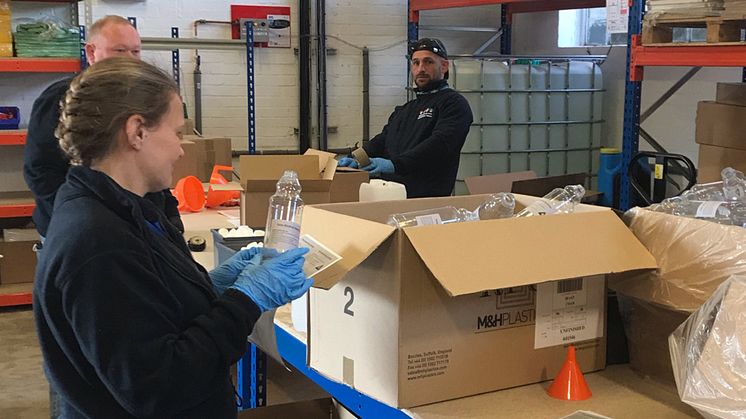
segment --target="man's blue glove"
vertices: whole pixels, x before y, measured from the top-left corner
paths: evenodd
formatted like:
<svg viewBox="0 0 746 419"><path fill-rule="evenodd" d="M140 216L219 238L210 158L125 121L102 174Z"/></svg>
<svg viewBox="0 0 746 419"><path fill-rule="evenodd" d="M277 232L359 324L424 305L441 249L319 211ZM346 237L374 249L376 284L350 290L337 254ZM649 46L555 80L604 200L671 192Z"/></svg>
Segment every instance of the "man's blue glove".
<svg viewBox="0 0 746 419"><path fill-rule="evenodd" d="M390 174L396 172L392 161L387 159L381 158L371 158L371 164L362 168L363 170L368 171L370 175Z"/></svg>
<svg viewBox="0 0 746 419"><path fill-rule="evenodd" d="M265 249L263 253L265 257L259 265L249 265L240 273L238 279L230 288L237 289L251 298L263 312L282 306L302 296L313 284L313 280L306 277L303 271L304 256L310 249L303 247L290 250L280 254L275 250Z"/></svg>
<svg viewBox="0 0 746 419"><path fill-rule="evenodd" d="M338 166L343 167L348 167L357 169L359 167L358 162L354 159L350 157L344 157L338 161Z"/></svg>
<svg viewBox="0 0 746 419"><path fill-rule="evenodd" d="M219 266L208 273L214 287L219 294L223 294L236 280L245 267L251 265L258 265L261 261L261 248L256 247L239 251Z"/></svg>

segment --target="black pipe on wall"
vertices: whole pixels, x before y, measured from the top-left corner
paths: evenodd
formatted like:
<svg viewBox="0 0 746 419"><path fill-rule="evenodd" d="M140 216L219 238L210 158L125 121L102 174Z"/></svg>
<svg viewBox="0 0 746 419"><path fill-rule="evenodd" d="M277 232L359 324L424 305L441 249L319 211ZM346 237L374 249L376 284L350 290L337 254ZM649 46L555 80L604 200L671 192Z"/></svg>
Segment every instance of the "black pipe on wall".
<svg viewBox="0 0 746 419"><path fill-rule="evenodd" d="M312 6L310 1L300 1L300 14L299 18L300 22L299 55L300 91L299 98L299 150L301 154L311 147L311 24Z"/></svg>
<svg viewBox="0 0 746 419"><path fill-rule="evenodd" d="M318 112L319 148L325 151L328 147L327 91L326 89L326 40L325 17L325 0L316 0L316 21L317 43L317 76L318 98L317 106Z"/></svg>

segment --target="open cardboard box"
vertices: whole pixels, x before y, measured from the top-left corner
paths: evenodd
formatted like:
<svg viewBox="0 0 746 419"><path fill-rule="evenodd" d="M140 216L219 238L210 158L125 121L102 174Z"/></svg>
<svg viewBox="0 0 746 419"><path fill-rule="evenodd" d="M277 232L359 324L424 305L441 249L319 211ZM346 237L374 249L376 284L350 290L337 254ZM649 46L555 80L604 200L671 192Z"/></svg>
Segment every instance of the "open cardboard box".
<svg viewBox="0 0 746 419"><path fill-rule="evenodd" d="M610 209L579 205L575 214L505 219L397 229L384 223L389 214L452 205L474 210L487 196L470 196L310 206L305 209L301 233L311 235L344 258L316 276L309 300L308 365L332 380L344 383L392 406L405 408L552 379L564 362L567 343L576 344L579 363L585 372L602 369L605 365L605 274L656 267L655 260ZM537 198L516 195L519 210Z"/></svg>

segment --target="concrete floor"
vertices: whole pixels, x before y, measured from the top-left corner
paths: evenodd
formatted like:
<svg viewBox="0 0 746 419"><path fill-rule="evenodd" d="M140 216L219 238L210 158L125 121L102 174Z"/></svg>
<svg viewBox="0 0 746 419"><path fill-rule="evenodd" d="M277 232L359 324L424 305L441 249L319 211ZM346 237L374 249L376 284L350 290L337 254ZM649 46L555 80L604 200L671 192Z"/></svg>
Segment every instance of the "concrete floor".
<svg viewBox="0 0 746 419"><path fill-rule="evenodd" d="M48 385L42 369L42 359L36 335L32 311L30 307L0 309L0 419L36 419L49 418ZM323 390L300 373L290 373L270 359L267 375L268 404L272 405L301 400L309 400L329 396Z"/></svg>
<svg viewBox="0 0 746 419"><path fill-rule="evenodd" d="M7 419L36 419L49 417L48 385L42 369L42 359L35 331L32 311L30 307L0 309L0 360L0 418Z"/></svg>

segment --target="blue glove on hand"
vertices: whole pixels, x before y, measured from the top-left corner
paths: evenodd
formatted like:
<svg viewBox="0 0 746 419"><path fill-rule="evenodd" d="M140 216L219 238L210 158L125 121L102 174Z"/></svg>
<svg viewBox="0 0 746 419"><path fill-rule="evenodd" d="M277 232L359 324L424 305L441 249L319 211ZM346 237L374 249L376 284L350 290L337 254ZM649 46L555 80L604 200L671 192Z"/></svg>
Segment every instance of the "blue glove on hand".
<svg viewBox="0 0 746 419"><path fill-rule="evenodd" d="M208 273L214 287L219 294L223 294L236 280L245 267L251 265L258 265L261 261L261 248L256 247L239 251L219 266Z"/></svg>
<svg viewBox="0 0 746 419"><path fill-rule="evenodd" d="M394 173L395 169L392 161L387 159L381 158L371 158L371 164L361 169L368 171L370 175L390 174Z"/></svg>
<svg viewBox="0 0 746 419"><path fill-rule="evenodd" d="M357 169L359 167L358 162L354 159L350 157L344 157L338 161L338 166L343 167L348 167Z"/></svg>
<svg viewBox="0 0 746 419"><path fill-rule="evenodd" d="M264 249L264 258L260 264L247 266L240 274L238 278L230 288L237 289L252 299L262 311L267 311L281 306L303 295L313 284L313 280L306 277L303 271L304 255L310 250L304 247L290 250L281 254L274 250Z"/></svg>

